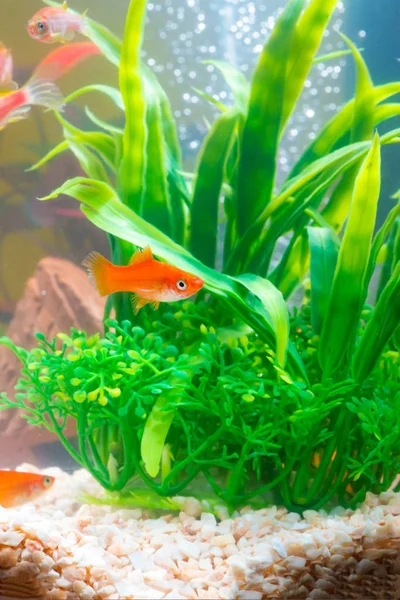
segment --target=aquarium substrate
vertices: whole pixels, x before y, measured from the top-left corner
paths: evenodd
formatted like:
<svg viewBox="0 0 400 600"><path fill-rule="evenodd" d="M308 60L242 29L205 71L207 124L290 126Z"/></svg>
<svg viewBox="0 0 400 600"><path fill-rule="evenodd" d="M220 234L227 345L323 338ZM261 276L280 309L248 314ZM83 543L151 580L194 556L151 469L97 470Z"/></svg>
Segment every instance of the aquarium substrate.
<svg viewBox="0 0 400 600"><path fill-rule="evenodd" d="M86 471L80 470L70 475L55 467L42 471L57 478L53 488L34 503L11 509L0 509L0 594L22 597L43 596L51 600L76 600L138 598L149 599L242 598L248 600L271 598L398 598L400 588L400 494L389 492L376 496L368 494L365 502L356 511L336 509L333 513L306 511L304 517L275 506L256 511L246 508L230 517L222 506L217 517L202 510L201 503L187 498L184 511L178 514L151 515L145 510L81 504L76 500L81 493L97 494L102 490ZM36 470L30 465L21 465L20 470Z"/></svg>

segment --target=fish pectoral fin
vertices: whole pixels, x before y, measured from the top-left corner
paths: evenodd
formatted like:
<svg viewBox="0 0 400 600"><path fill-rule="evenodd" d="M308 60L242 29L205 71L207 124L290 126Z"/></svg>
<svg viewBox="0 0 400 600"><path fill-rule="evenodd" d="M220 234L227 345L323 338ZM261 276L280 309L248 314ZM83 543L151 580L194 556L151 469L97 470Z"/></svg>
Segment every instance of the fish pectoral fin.
<svg viewBox="0 0 400 600"><path fill-rule="evenodd" d="M66 0L64 0L62 4L62 8L63 10L67 10L68 8L68 4Z"/></svg>
<svg viewBox="0 0 400 600"><path fill-rule="evenodd" d="M154 310L158 310L160 303L159 301L153 301L152 303L151 301L151 305L153 309Z"/></svg>
<svg viewBox="0 0 400 600"><path fill-rule="evenodd" d="M138 314L139 310L146 305L150 303L152 303L153 302L149 299L144 298L136 294L132 294L131 299L133 310L135 315Z"/></svg>
<svg viewBox="0 0 400 600"><path fill-rule="evenodd" d="M129 265L132 265L142 263L148 261L153 260L153 257L152 252L150 246L146 246L142 251L139 247L132 256L129 262Z"/></svg>

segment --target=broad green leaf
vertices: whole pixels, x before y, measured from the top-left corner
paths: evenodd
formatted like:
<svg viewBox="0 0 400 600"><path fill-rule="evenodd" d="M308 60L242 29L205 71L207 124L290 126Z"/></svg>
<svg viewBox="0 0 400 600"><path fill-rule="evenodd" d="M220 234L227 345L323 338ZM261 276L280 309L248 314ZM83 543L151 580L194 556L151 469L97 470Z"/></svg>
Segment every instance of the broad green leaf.
<svg viewBox="0 0 400 600"><path fill-rule="evenodd" d="M261 53L252 78L248 111L243 133L238 172L237 227L239 235L243 235L259 216L271 200L275 178L277 149L280 135L287 71L292 37L305 0L289 0Z"/></svg>
<svg viewBox="0 0 400 600"><path fill-rule="evenodd" d="M325 378L330 377L332 373L344 364L347 368L349 350L354 344L358 322L365 296L365 277L367 273L380 189L380 149L379 138L376 134L371 149L363 163L355 183L349 216L340 249L326 317L324 321L319 348L319 359Z"/></svg>
<svg viewBox="0 0 400 600"><path fill-rule="evenodd" d="M124 102L126 118L123 146L123 153L119 172L118 183L121 200L137 212L142 213L143 190L146 166L146 151L147 135L145 119L146 111L146 105L141 71L140 58L143 28L146 11L147 0L131 0L125 26L125 32L121 55L120 68L120 88Z"/></svg>
<svg viewBox="0 0 400 600"><path fill-rule="evenodd" d="M319 227L307 227L310 250L310 255L311 259L310 264L311 294L312 322L314 334L319 335L325 319L337 261L339 245L338 240L332 229Z"/></svg>
<svg viewBox="0 0 400 600"><path fill-rule="evenodd" d="M398 203L388 214L383 224L375 236L373 241L367 275L367 282L370 281L376 266L378 263L378 257L383 246L387 238L393 230L396 222L400 216L400 203ZM388 280L388 276L385 280L385 284ZM377 286L379 287L383 288L383 286Z"/></svg>
<svg viewBox="0 0 400 600"><path fill-rule="evenodd" d="M171 208L168 188L167 177L165 166L165 152L161 114L161 110L157 95L154 91L152 85L145 83L145 95L147 108L146 113L147 136L146 145L146 151L147 157L145 177L145 191L143 197L142 217L146 220L168 235L172 237L174 216Z"/></svg>
<svg viewBox="0 0 400 600"><path fill-rule="evenodd" d="M237 69L231 65L222 61L214 60L208 60L203 63L213 65L221 72L226 82L231 89L234 97L236 106L243 114L246 113L248 102L250 87L244 75Z"/></svg>
<svg viewBox="0 0 400 600"><path fill-rule="evenodd" d="M69 148L77 159L81 167L88 177L104 182L109 183L109 178L103 163L94 152L84 144L75 142L74 140L68 137L67 132L63 135L67 137Z"/></svg>
<svg viewBox="0 0 400 600"><path fill-rule="evenodd" d="M161 460L166 438L175 416L176 410L166 410L171 401L171 397L177 396L177 390L169 390L160 395L152 409L146 421L141 442L141 455L145 469L149 475L153 478L157 477L160 469Z"/></svg>
<svg viewBox="0 0 400 600"><path fill-rule="evenodd" d="M273 329L276 339L276 360L278 365L283 368L286 363L286 357L289 340L289 316L286 304L280 291L270 282L257 276L249 274L244 274L235 279L243 284L252 292L253 297L249 296L249 301L252 305L256 301L255 310L259 313L262 311ZM256 305L261 302L262 308Z"/></svg>
<svg viewBox="0 0 400 600"><path fill-rule="evenodd" d="M98 92L109 97L117 107L123 111L125 109L121 93L115 88L111 86L97 84L93 84L78 89L73 92L66 97L65 101L68 103L88 93L94 92Z"/></svg>
<svg viewBox="0 0 400 600"><path fill-rule="evenodd" d="M236 110L231 110L221 115L214 123L210 131L204 140L197 167L197 171L191 208L191 226L190 249L192 254L208 266L214 267L216 262L217 254L218 228L218 220L220 205L221 190L223 182L227 157L231 146L232 138L238 119L238 114Z"/></svg>
<svg viewBox="0 0 400 600"><path fill-rule="evenodd" d="M302 231L297 237L293 237L290 244L284 254L279 265L271 274L269 278L277 287L281 292L285 299L289 298L303 281L309 268L310 258L308 238L305 231Z"/></svg>
<svg viewBox="0 0 400 600"><path fill-rule="evenodd" d="M291 46L284 92L284 101L282 113L281 128L282 132L291 114L302 91L305 81L313 63L315 55L320 45L326 27L337 4L337 0L311 0L306 7L297 24L294 33L294 39L290 45L290 38L281 41Z"/></svg>
<svg viewBox="0 0 400 600"><path fill-rule="evenodd" d="M207 290L223 298L234 312L269 344L275 348L275 333L264 312L258 313L256 309L249 307L250 292L244 284L204 265L196 259L187 251L153 226L145 221L138 215L121 202L113 189L102 182L83 178L76 178L66 182L43 200L49 200L63 194L70 196L82 203L81 209L90 221L98 227L110 234L140 247L150 245L155 255L172 264L203 279ZM306 379L304 367L295 350L289 346L288 361L287 369L298 377Z"/></svg>
<svg viewBox="0 0 400 600"><path fill-rule="evenodd" d="M379 299L386 285L390 279L394 268L395 268L399 258L398 254L399 250L400 226L400 221L398 217L394 222L391 228L386 249L386 255L381 269L379 281L376 293L376 298Z"/></svg>
<svg viewBox="0 0 400 600"><path fill-rule="evenodd" d="M353 43L345 35L340 34L349 47L353 55L356 66L357 77L356 88L356 92L354 102L354 111L351 130L351 142L359 142L372 139L373 135L375 101L373 84L367 67L360 53ZM334 191L329 203L323 211L323 217L338 231L341 229L349 211L354 182L357 176L360 165L356 165L344 174L342 179Z"/></svg>
<svg viewBox="0 0 400 600"><path fill-rule="evenodd" d="M353 373L356 380L362 382L366 379L379 359L386 345L394 333L398 330L400 323L400 261L394 269L390 279L380 295L379 299L370 319L364 331L355 354L353 364Z"/></svg>

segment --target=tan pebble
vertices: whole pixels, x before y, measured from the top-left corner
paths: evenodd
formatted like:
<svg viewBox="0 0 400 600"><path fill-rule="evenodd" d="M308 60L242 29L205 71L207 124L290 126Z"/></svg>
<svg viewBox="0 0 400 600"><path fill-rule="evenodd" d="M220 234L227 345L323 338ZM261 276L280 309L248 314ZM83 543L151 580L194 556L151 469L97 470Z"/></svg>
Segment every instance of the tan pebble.
<svg viewBox="0 0 400 600"><path fill-rule="evenodd" d="M312 590L308 597L308 598L317 600L321 600L330 599L331 595L327 592L323 590L317 589L313 589L315 590Z"/></svg>
<svg viewBox="0 0 400 600"><path fill-rule="evenodd" d="M36 540L26 539L25 542L25 546L30 552L39 551L43 550L43 544L39 542Z"/></svg>
<svg viewBox="0 0 400 600"><path fill-rule="evenodd" d="M90 600L95 596L95 592L91 586L87 585L85 587L80 594L79 599L80 600Z"/></svg>
<svg viewBox="0 0 400 600"><path fill-rule="evenodd" d="M289 556L284 562L290 570L300 570L304 568L306 563L306 559L304 557L296 556Z"/></svg>
<svg viewBox="0 0 400 600"><path fill-rule="evenodd" d="M327 592L331 591L334 589L334 585L330 582L324 579L318 579L315 584L316 588L323 590Z"/></svg>
<svg viewBox="0 0 400 600"><path fill-rule="evenodd" d="M180 590L180 594L184 597L189 599L190 600L196 600L197 596L197 594L193 589L191 586L187 585Z"/></svg>
<svg viewBox="0 0 400 600"><path fill-rule="evenodd" d="M71 556L64 556L60 558L57 557L57 555L54 555L54 559L57 565L58 566L62 568L69 566L74 564L74 558Z"/></svg>
<svg viewBox="0 0 400 600"><path fill-rule="evenodd" d="M339 565L343 563L345 560L344 556L340 554L332 554L327 563L329 567L333 567L334 568Z"/></svg>
<svg viewBox="0 0 400 600"><path fill-rule="evenodd" d="M213 536L210 541L210 542L213 546L222 547L232 544L234 545L236 541L232 534L225 534L223 535L219 535Z"/></svg>
<svg viewBox="0 0 400 600"><path fill-rule="evenodd" d="M106 550L112 554L118 557L124 556L132 552L132 549L130 549L126 546L119 544L113 544Z"/></svg>
<svg viewBox="0 0 400 600"><path fill-rule="evenodd" d="M233 599L235 595L230 587L226 586L222 587L218 590L218 597L222 599L223 600L231 600ZM261 595L257 597L257 600L262 598L262 593ZM246 599L251 597L246 594Z"/></svg>
<svg viewBox="0 0 400 600"><path fill-rule="evenodd" d="M86 583L83 581L75 581L72 583L71 590L72 591L78 594L82 593L86 586ZM113 592L116 590L112 589L112 593Z"/></svg>
<svg viewBox="0 0 400 600"><path fill-rule="evenodd" d="M0 568L2 569L14 567L17 563L18 559L18 551L12 548L8 547L4 547L0 552Z"/></svg>
<svg viewBox="0 0 400 600"><path fill-rule="evenodd" d="M85 580L86 574L86 569L82 568L78 568L77 566L71 566L63 569L62 570L62 576L66 578L67 580L72 581L72 582L77 580L81 581Z"/></svg>
<svg viewBox="0 0 400 600"><path fill-rule="evenodd" d="M299 586L299 587L294 590L293 590L287 594L288 599L289 598L294 598L294 600L300 600L305 599L309 597L309 590L304 586Z"/></svg>
<svg viewBox="0 0 400 600"><path fill-rule="evenodd" d="M220 571L214 571L209 578L210 581L214 582L221 581L224 577L224 573Z"/></svg>
<svg viewBox="0 0 400 600"><path fill-rule="evenodd" d="M368 573L372 571L377 567L376 563L367 559L362 559L358 564L356 567L356 573L360 575L363 575Z"/></svg>
<svg viewBox="0 0 400 600"><path fill-rule="evenodd" d="M43 551L39 551L37 550L32 553L32 561L37 564L39 564L43 562L44 559L45 561L46 555Z"/></svg>
<svg viewBox="0 0 400 600"><path fill-rule="evenodd" d="M110 586L105 586L97 590L97 595L104 598L114 593L115 593L116 590L115 590L114 586L108 585Z"/></svg>

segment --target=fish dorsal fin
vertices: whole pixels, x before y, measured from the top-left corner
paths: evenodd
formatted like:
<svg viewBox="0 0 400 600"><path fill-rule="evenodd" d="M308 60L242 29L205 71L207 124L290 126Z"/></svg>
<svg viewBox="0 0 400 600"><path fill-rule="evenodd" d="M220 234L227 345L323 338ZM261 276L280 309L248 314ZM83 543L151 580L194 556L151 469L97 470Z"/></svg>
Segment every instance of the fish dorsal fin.
<svg viewBox="0 0 400 600"><path fill-rule="evenodd" d="M82 13L81 17L82 15L82 18L86 18L88 13L88 9L87 9Z"/></svg>
<svg viewBox="0 0 400 600"><path fill-rule="evenodd" d="M134 265L153 260L153 257L152 252L150 246L146 246L143 250L139 249L134 253L129 262L129 265Z"/></svg>
<svg viewBox="0 0 400 600"><path fill-rule="evenodd" d="M68 8L68 4L66 0L64 0L62 4L62 8L63 10L67 10Z"/></svg>

